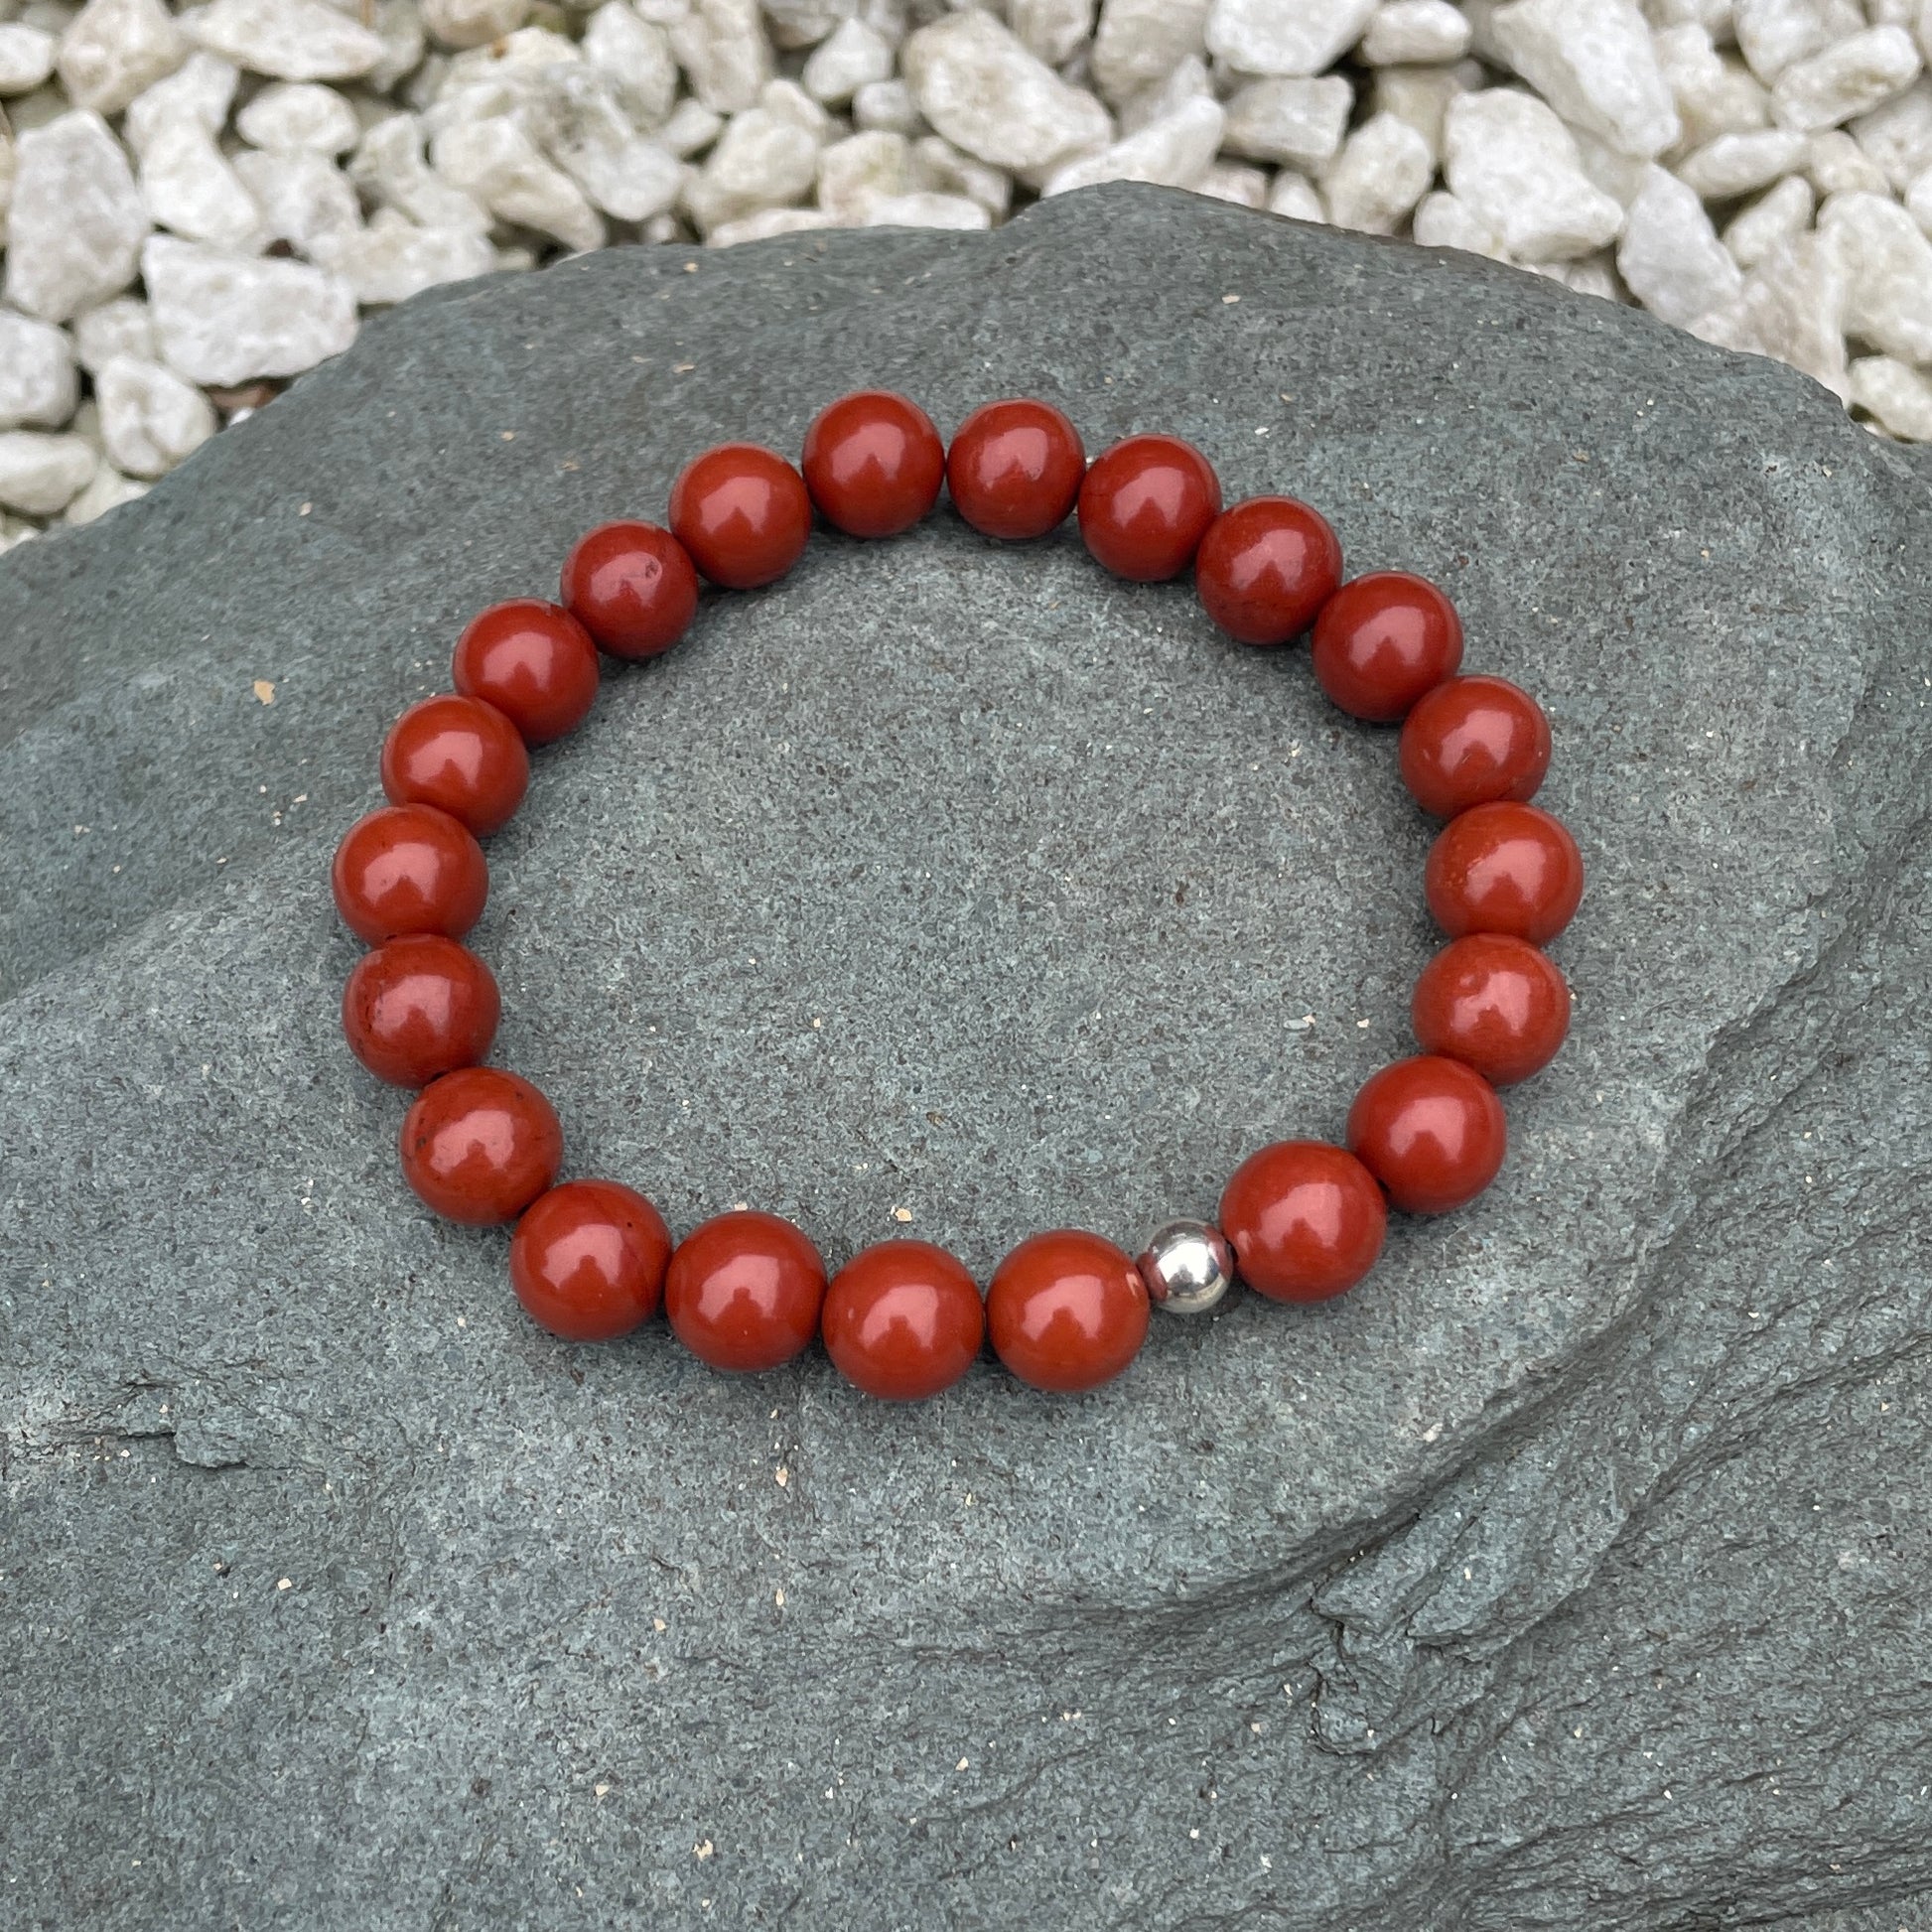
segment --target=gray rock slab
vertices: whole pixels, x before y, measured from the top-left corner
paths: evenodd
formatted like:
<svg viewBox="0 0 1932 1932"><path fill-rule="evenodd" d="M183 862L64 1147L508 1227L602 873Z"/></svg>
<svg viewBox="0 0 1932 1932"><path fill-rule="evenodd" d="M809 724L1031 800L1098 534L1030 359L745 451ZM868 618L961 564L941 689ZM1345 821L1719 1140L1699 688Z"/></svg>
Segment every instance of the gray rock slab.
<svg viewBox="0 0 1932 1932"><path fill-rule="evenodd" d="M628 248L412 303L133 506L0 563L0 1396L5 1403L4 1893L23 1926L704 1925L1428 1928L1732 1926L1885 1909L1932 1884L1931 1398L1926 489L1803 377L1495 266L1122 187L1056 199L991 235L818 234L729 252ZM916 1411L869 1405L814 1355L757 1382L713 1377L652 1329L612 1349L568 1348L529 1327L506 1291L503 1236L435 1224L394 1173L401 1100L347 1060L335 1007L356 947L335 925L324 875L397 708L442 684L455 631L484 602L548 590L572 535L613 513L658 515L680 463L727 436L793 448L821 402L862 383L910 388L948 430L982 399L1033 390L1063 403L1094 447L1146 427L1194 437L1234 494L1287 488L1330 514L1352 565L1435 575L1465 615L1469 662L1534 689L1558 737L1545 799L1578 833L1591 888L1558 954L1580 1001L1564 1057L1509 1101L1512 1156L1496 1188L1459 1216L1402 1223L1368 1285L1311 1314L1238 1299L1206 1323L1164 1322L1121 1382L1078 1402L1034 1395L989 1365ZM900 1230L951 1243L981 1275L1031 1228L1079 1222L1129 1242L1169 1212L1206 1212L1241 1155L1286 1131L1335 1135L1355 1084L1407 1045L1406 989L1434 945L1418 883L1429 834L1396 781L1392 738L1329 712L1303 658L1227 645L1178 587L1105 581L1070 536L1003 550L944 513L891 546L820 539L780 587L708 605L677 652L609 678L594 722L541 759L526 810L491 846L492 901L477 936L506 995L498 1054L557 1098L573 1167L643 1185L678 1228L742 1199L797 1216L833 1260Z"/></svg>

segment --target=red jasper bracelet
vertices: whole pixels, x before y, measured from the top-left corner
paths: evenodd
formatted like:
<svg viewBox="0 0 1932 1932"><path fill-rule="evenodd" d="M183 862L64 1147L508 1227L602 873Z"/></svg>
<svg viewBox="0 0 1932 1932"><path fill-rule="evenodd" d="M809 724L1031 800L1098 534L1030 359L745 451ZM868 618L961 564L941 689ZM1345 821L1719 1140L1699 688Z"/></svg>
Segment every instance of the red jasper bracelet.
<svg viewBox="0 0 1932 1932"><path fill-rule="evenodd" d="M403 1175L430 1208L461 1223L516 1222L508 1259L516 1296L539 1324L572 1341L613 1339L664 1309L677 1338L712 1367L744 1373L780 1365L821 1335L835 1366L859 1388L884 1399L928 1397L958 1380L986 1337L1016 1376L1043 1390L1084 1391L1117 1376L1142 1346L1153 1303L1183 1313L1212 1309L1238 1277L1276 1302L1318 1303L1354 1287L1382 1251L1388 1205L1423 1215L1453 1210L1489 1185L1505 1158L1505 1119L1496 1092L1547 1065L1567 1035L1571 996L1541 947L1565 928L1583 895L1583 862L1567 829L1530 803L1550 761L1550 728L1536 701L1502 678L1459 675L1462 627L1449 597L1419 576L1383 571L1343 582L1340 543L1320 514L1288 496L1257 496L1222 510L1218 478L1198 451L1174 437L1135 435L1088 462L1066 415L1036 399L994 402L973 413L946 448L925 413L898 394L866 391L834 402L809 427L798 469L764 448L735 443L705 452L675 480L667 529L624 520L590 531L565 560L561 604L519 599L480 613L454 649L454 693L416 703L390 729L379 766L388 804L353 825L336 853L332 886L342 917L372 948L348 977L343 1023L352 1052L378 1078L419 1091L400 1130ZM639 660L669 649L694 620L701 578L727 591L769 585L797 562L816 514L849 535L889 538L931 512L944 485L967 524L999 540L1037 539L1075 512L1083 541L1105 568L1132 581L1167 581L1192 566L1200 602L1216 625L1245 644L1276 648L1309 631L1314 676L1338 708L1371 723L1400 723L1400 775L1422 809L1446 821L1424 869L1427 905L1451 942L1420 974L1411 1013L1421 1052L1374 1073L1349 1108L1343 1146L1296 1139L1262 1148L1228 1180L1215 1223L1177 1221L1158 1231L1138 1260L1095 1233L1063 1229L1026 1239L998 1265L985 1296L957 1258L922 1240L895 1239L865 1249L830 1279L810 1239L783 1218L742 1209L713 1217L676 1244L650 1201L613 1180L558 1181L563 1134L547 1098L517 1075L483 1065L499 1017L498 991L486 966L459 942L483 910L489 879L480 844L513 815L528 785L528 753L582 723L600 686L598 651Z"/></svg>

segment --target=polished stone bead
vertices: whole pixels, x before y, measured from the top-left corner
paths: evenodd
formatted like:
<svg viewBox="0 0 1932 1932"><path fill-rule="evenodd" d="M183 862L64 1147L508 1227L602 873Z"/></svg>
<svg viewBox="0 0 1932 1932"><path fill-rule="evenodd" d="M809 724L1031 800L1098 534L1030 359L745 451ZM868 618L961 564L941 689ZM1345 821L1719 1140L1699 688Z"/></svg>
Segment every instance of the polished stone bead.
<svg viewBox="0 0 1932 1932"><path fill-rule="evenodd" d="M1417 1040L1428 1052L1448 1055L1468 1064L1495 1086L1513 1085L1536 1073L1554 1058L1568 1034L1571 1015L1570 991L1560 970L1539 949L1512 935L1484 932L1460 937L1437 954L1420 974L1412 999L1412 1019Z"/></svg>
<svg viewBox="0 0 1932 1932"><path fill-rule="evenodd" d="M601 648L620 658L636 661L659 655L681 639L698 610L698 577L688 553L669 531L647 522L627 520L603 524L581 536L568 555L561 576L561 602Z"/></svg>
<svg viewBox="0 0 1932 1932"><path fill-rule="evenodd" d="M348 976L342 1004L345 1037L357 1060L376 1077L396 1085L418 1089L451 1070L479 1063L488 1052L501 1014L497 987L485 963L454 940L437 934L421 933L395 938L363 956Z"/></svg>
<svg viewBox="0 0 1932 1932"><path fill-rule="evenodd" d="M1234 1250L1239 1277L1259 1294L1282 1303L1319 1303L1348 1291L1368 1273L1381 1252L1386 1228L1386 1206L1380 1185L1359 1160L1342 1148L1316 1141L1286 1141L1264 1147L1242 1164L1226 1185L1219 1208L1220 1223Z"/></svg>
<svg viewBox="0 0 1932 1932"><path fill-rule="evenodd" d="M1282 645L1305 631L1339 585L1343 561L1339 540L1326 520L1307 504L1286 496L1260 496L1235 503L1212 520L1193 559L1195 590L1210 620L1238 641L1264 647Z"/></svg>
<svg viewBox="0 0 1932 1932"><path fill-rule="evenodd" d="M1222 507L1219 481L1205 456L1181 439L1163 435L1139 435L1118 442L1094 461L1081 484L1078 501L1078 524L1089 551L1109 572L1132 581L1155 582L1174 578L1191 563L1206 531Z"/></svg>
<svg viewBox="0 0 1932 1932"><path fill-rule="evenodd" d="M716 1216L690 1233L674 1252L665 1281L665 1308L673 1330L688 1349L713 1368L731 1372L757 1372L776 1367L804 1350L816 1332L826 1286L826 1271L815 1247L799 1228L777 1216L754 1210L736 1210Z"/></svg>
<svg viewBox="0 0 1932 1932"><path fill-rule="evenodd" d="M820 1325L827 1351L838 1370L865 1393L884 1400L908 1401L926 1398L958 1382L979 1354L985 1329L980 1292L968 1270L946 1250L920 1240L895 1239L868 1247L838 1271L826 1291Z"/></svg>
<svg viewBox="0 0 1932 1932"><path fill-rule="evenodd" d="M463 937L482 914L489 889L486 862L474 836L450 814L428 805L410 804L378 808L351 826L339 845L332 866L332 891L340 915L356 935L373 946L410 933L436 933L453 939Z"/></svg>
<svg viewBox="0 0 1932 1932"><path fill-rule="evenodd" d="M1500 801L1475 806L1451 819L1435 840L1425 864L1424 894L1432 915L1451 938L1477 931L1507 933L1541 947L1563 932L1581 903L1586 877L1577 843L1560 821L1533 805Z"/></svg>
<svg viewBox="0 0 1932 1932"><path fill-rule="evenodd" d="M514 1218L553 1183L562 1161L562 1132L557 1116L545 1096L528 1081L500 1069L476 1065L447 1073L426 1087L408 1110L399 1139L402 1169L409 1185L428 1206L452 1221L488 1226Z"/></svg>
<svg viewBox="0 0 1932 1932"><path fill-rule="evenodd" d="M1535 795L1548 769L1552 748L1549 721L1532 696L1507 680L1489 675L1453 676L1424 694L1409 713L1400 736L1398 756L1402 780L1424 810L1445 820L1477 804L1501 800L1525 802Z"/></svg>
<svg viewBox="0 0 1932 1932"><path fill-rule="evenodd" d="M1347 1147L1382 1184L1394 1205L1410 1213L1437 1214L1450 1211L1478 1195L1499 1173L1508 1140L1503 1109L1490 1083L1460 1060L1430 1054L1403 1059L1379 1070L1359 1089L1346 1120Z"/></svg>
<svg viewBox="0 0 1932 1932"><path fill-rule="evenodd" d="M674 482L669 500L670 528L702 576L725 589L746 590L766 586L784 575L802 554L811 528L811 502L802 477L783 457L755 444L726 444L705 452L687 465Z"/></svg>
<svg viewBox="0 0 1932 1932"><path fill-rule="evenodd" d="M586 628L563 607L536 599L517 599L485 609L473 619L460 637L453 658L453 680L461 693L488 702L509 718L529 745L542 745L568 734L589 715L597 695L600 675L595 644Z"/></svg>
<svg viewBox="0 0 1932 1932"><path fill-rule="evenodd" d="M1425 693L1454 674L1461 660L1463 640L1460 619L1446 594L1423 578L1403 571L1367 574L1341 586L1325 604L1313 623L1311 660L1318 683L1339 709L1368 722L1391 723L1402 719Z"/></svg>
<svg viewBox="0 0 1932 1932"><path fill-rule="evenodd" d="M987 1299L987 1326L996 1352L1017 1377L1039 1389L1069 1393L1091 1389L1119 1375L1139 1352L1149 1324L1148 1290L1131 1256L1097 1235L1079 1230L1059 1230L1034 1235L1010 1252L993 1275Z"/></svg>
<svg viewBox="0 0 1932 1932"><path fill-rule="evenodd" d="M933 509L945 477L946 450L930 417L906 396L890 391L860 391L829 404L810 424L803 445L801 472L817 512L836 528L858 538L879 538L897 534L918 522Z"/></svg>
<svg viewBox="0 0 1932 1932"><path fill-rule="evenodd" d="M948 451L946 473L949 493L963 520L983 534L1003 540L1031 540L1056 529L1075 507L1086 466L1083 444L1072 422L1055 406L1034 399L1020 398L993 402L975 411L958 429Z"/></svg>
<svg viewBox="0 0 1932 1932"><path fill-rule="evenodd" d="M391 729L381 749L379 767L384 792L394 804L423 803L450 813L479 838L494 833L513 816L527 789L530 762L524 741L511 720L489 703L465 695L440 695L423 700L406 710Z"/></svg>
<svg viewBox="0 0 1932 1932"><path fill-rule="evenodd" d="M658 1310L672 1246L668 1230L656 1208L640 1194L620 1183L596 1179L565 1182L542 1193L520 1216L511 1242L509 1262L513 1288L522 1307L541 1326L565 1339L588 1342L615 1339L633 1330Z"/></svg>

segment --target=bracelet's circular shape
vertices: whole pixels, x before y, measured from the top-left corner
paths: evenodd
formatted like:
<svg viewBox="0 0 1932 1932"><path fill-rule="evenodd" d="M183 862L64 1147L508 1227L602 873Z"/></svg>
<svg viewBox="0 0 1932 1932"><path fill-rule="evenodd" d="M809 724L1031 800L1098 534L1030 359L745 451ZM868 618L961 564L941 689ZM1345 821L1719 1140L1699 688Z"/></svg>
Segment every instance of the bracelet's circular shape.
<svg viewBox="0 0 1932 1932"><path fill-rule="evenodd" d="M795 1358L817 1336L845 1379L880 1400L920 1400L957 1383L987 1341L1016 1377L1042 1390L1079 1393L1118 1376L1142 1347L1153 1309L1202 1314L1240 1282L1273 1302L1315 1305L1353 1289L1382 1253L1389 1211L1445 1214L1486 1189L1503 1166L1508 1134L1498 1092L1547 1066L1569 1032L1570 989L1542 948L1568 925L1584 894L1584 864L1569 830L1531 801L1552 757L1549 722L1531 695L1498 676L1460 674L1463 624L1440 587L1401 570L1343 579L1341 544L1319 513L1292 496L1256 496L1223 508L1218 477L1200 451L1173 436L1134 435L1088 464L1077 429L1050 403L1018 397L981 406L945 445L925 411L893 391L840 397L812 419L798 467L756 443L704 451L677 476L664 527L628 519L588 531L563 563L560 604L521 598L480 612L455 644L452 693L411 705L384 740L379 772L388 803L352 825L335 854L331 886L344 922L372 947L348 976L342 1021L352 1053L376 1078L418 1091L399 1132L403 1177L433 1211L471 1225L516 1222L508 1256L514 1295L537 1323L571 1342L615 1340L663 1310L678 1340L714 1369L757 1373ZM596 702L600 651L637 661L673 647L700 609L700 576L726 592L771 584L798 560L816 516L864 541L898 535L930 513L943 486L970 527L1005 541L1040 538L1075 513L1088 551L1118 577L1158 583L1189 569L1208 617L1235 641L1274 650L1307 633L1313 675L1339 709L1372 724L1400 724L1400 776L1422 810L1445 821L1425 864L1424 898L1450 941L1422 971L1410 1007L1420 1053L1379 1069L1355 1094L1341 1144L1290 1138L1256 1150L1227 1181L1214 1220L1171 1220L1134 1256L1094 1232L1064 1228L1024 1239L996 1268L985 1295L956 1257L923 1240L893 1239L862 1250L832 1276L802 1229L744 1206L710 1219L676 1243L649 1199L612 1179L562 1181L563 1131L546 1097L516 1074L483 1065L500 1017L496 981L461 940L484 909L489 874L478 840L501 828L525 796L529 751L574 730Z"/></svg>

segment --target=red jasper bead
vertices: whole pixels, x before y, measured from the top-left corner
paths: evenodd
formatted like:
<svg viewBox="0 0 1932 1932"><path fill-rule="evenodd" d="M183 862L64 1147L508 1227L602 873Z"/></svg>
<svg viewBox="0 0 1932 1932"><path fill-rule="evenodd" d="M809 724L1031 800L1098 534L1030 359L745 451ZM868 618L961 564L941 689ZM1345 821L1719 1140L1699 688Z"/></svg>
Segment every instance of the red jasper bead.
<svg viewBox="0 0 1932 1932"><path fill-rule="evenodd" d="M562 1130L551 1104L533 1084L501 1069L476 1066L448 1072L426 1087L407 1111L400 1135L401 1164L407 1183L429 1207L450 1219L471 1225L490 1225L514 1218L553 1183L562 1160Z"/></svg>
<svg viewBox="0 0 1932 1932"><path fill-rule="evenodd" d="M672 1247L668 1229L654 1205L630 1188L608 1180L579 1180L555 1186L538 1196L518 1221L510 1246L511 1283L522 1307L542 1327L566 1339L585 1342L611 1340L629 1332L657 1311Z"/></svg>
<svg viewBox="0 0 1932 1932"><path fill-rule="evenodd" d="M516 728L504 714L479 699L456 694L426 698L405 711L390 731L382 747L379 769L384 792L394 804L424 803L448 812L479 838L494 832L510 819L525 794L529 773L528 753Z"/></svg>
<svg viewBox="0 0 1932 1932"><path fill-rule="evenodd" d="M749 590L770 584L785 574L803 551L810 531L811 503L803 479L791 465L769 450L751 444L726 444L701 454L680 473L672 487L669 504L670 528L703 576L726 589Z"/></svg>
<svg viewBox="0 0 1932 1932"><path fill-rule="evenodd" d="M1455 940L1425 966L1412 996L1412 1020L1417 1039L1427 1051L1462 1060L1495 1086L1513 1085L1535 1074L1555 1056L1567 1035L1571 1012L1570 994L1562 973L1544 954L1520 938L1498 933L1475 933Z"/></svg>
<svg viewBox="0 0 1932 1932"><path fill-rule="evenodd" d="M1101 455L1089 469L1079 491L1078 516L1081 533L1091 554L1111 573L1133 581L1150 582L1170 580L1188 566L1222 504L1219 482L1205 456L1181 439L1159 434L1126 438Z"/></svg>
<svg viewBox="0 0 1932 1932"><path fill-rule="evenodd" d="M1543 946L1565 929L1582 899L1585 868L1573 837L1558 819L1532 805L1498 800L1473 807L1452 819L1436 838L1425 864L1425 897L1435 919L1451 938L1478 931L1510 934Z"/></svg>
<svg viewBox="0 0 1932 1932"><path fill-rule="evenodd" d="M650 658L668 649L685 633L697 610L698 578L688 553L669 531L647 522L625 520L602 524L582 536L568 554L561 576L562 603L601 648L628 661Z"/></svg>
<svg viewBox="0 0 1932 1932"><path fill-rule="evenodd" d="M1340 542L1328 522L1307 504L1285 496L1262 496L1242 500L1216 516L1202 539L1194 559L1196 592L1211 621L1238 641L1259 646L1280 646L1305 631L1339 585L1342 566Z"/></svg>
<svg viewBox="0 0 1932 1932"><path fill-rule="evenodd" d="M1074 508L1086 468L1083 444L1071 421L1058 408L1035 399L1009 399L988 404L975 411L955 433L947 455L946 479L950 496L965 521L984 535L1004 540L1030 540L1053 531Z"/></svg>
<svg viewBox="0 0 1932 1932"><path fill-rule="evenodd" d="M467 933L481 915L487 897L488 876L483 852L472 834L450 814L427 805L407 804L377 809L352 825L337 849L332 868L332 890L340 915L356 935L373 946L409 933L437 933L455 939Z"/></svg>
<svg viewBox="0 0 1932 1932"><path fill-rule="evenodd" d="M1399 766L1404 782L1425 812L1447 819L1477 804L1499 800L1528 801L1542 784L1551 758L1551 733L1545 713L1529 694L1505 679L1484 675L1452 677L1424 694L1406 717L1399 743Z"/></svg>
<svg viewBox="0 0 1932 1932"><path fill-rule="evenodd" d="M1459 1207L1482 1191L1497 1174L1506 1153L1506 1124L1501 1104L1488 1082L1460 1060L1430 1054L1403 1059L1379 1070L1360 1088L1346 1119L1347 1146L1383 1185L1396 1206L1414 1214L1438 1214Z"/></svg>
<svg viewBox="0 0 1932 1932"><path fill-rule="evenodd" d="M909 1401L933 1396L959 1380L980 1352L985 1313L979 1292L968 1270L946 1250L922 1241L900 1239L879 1243L855 1256L831 1280L821 1313L821 1331L829 1356L842 1374L863 1392L883 1400Z"/></svg>
<svg viewBox="0 0 1932 1932"><path fill-rule="evenodd" d="M756 1372L778 1366L804 1350L816 1330L826 1287L826 1272L816 1248L797 1226L766 1212L737 1210L714 1217L690 1233L673 1253L665 1283L665 1308L673 1330L688 1349L713 1368L733 1372Z"/></svg>
<svg viewBox="0 0 1932 1932"><path fill-rule="evenodd" d="M596 647L583 625L562 607L535 599L517 599L488 608L474 618L459 639L453 658L453 679L459 691L491 704L511 720L528 745L541 745L566 735L586 718L597 697L599 674Z"/></svg>
<svg viewBox="0 0 1932 1932"><path fill-rule="evenodd" d="M454 940L437 934L414 934L391 940L358 960L347 981L343 1000L343 1028L350 1049L361 1064L380 1080L417 1089L451 1070L479 1063L488 1051L501 1014L497 987L485 963Z"/></svg>
<svg viewBox="0 0 1932 1932"><path fill-rule="evenodd" d="M1324 606L1312 626L1311 663L1318 682L1337 707L1368 722L1387 723L1401 720L1426 692L1452 675L1460 664L1463 640L1460 620L1447 595L1423 578L1400 571L1368 574L1343 585Z"/></svg>
<svg viewBox="0 0 1932 1932"><path fill-rule="evenodd" d="M1265 1147L1242 1164L1228 1183L1219 1207L1219 1225L1235 1251L1240 1278L1261 1295L1283 1303L1314 1304L1342 1294L1366 1276L1381 1252L1386 1228L1386 1207L1381 1187L1362 1163L1344 1149L1314 1141L1288 1141Z"/></svg>
<svg viewBox="0 0 1932 1932"><path fill-rule="evenodd" d="M862 391L843 397L823 409L807 429L800 465L807 489L819 513L838 529L858 538L879 538L898 534L931 511L945 478L946 452L932 420L909 398L892 391Z"/></svg>
<svg viewBox="0 0 1932 1932"><path fill-rule="evenodd" d="M1147 1288L1132 1257L1095 1234L1075 1229L1039 1233L1021 1243L1002 1261L990 1284L986 1307L988 1328L997 1353L1017 1377L1039 1389L1068 1393L1089 1390L1114 1378L1128 1366L1143 1343L1151 1315Z"/></svg>

